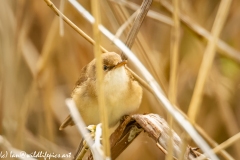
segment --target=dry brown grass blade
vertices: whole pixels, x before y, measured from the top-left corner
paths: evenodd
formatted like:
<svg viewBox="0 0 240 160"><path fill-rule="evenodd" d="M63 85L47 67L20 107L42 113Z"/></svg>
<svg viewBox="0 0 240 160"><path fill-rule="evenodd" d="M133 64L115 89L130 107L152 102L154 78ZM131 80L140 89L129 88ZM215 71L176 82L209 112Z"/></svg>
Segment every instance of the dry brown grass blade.
<svg viewBox="0 0 240 160"><path fill-rule="evenodd" d="M179 2L178 0L174 0L174 14L173 12L174 25L172 29L172 41L171 54L170 71L169 94L169 98L172 104L176 105L178 103L176 102L177 96L177 75L177 71L179 58L179 54L180 36L180 29L179 12Z"/></svg>
<svg viewBox="0 0 240 160"><path fill-rule="evenodd" d="M60 13L59 17L59 21L60 23L59 24L60 36L64 36L64 25L62 16ZM59 8L61 9L59 9L61 13L64 13L65 0L60 0L60 4Z"/></svg>
<svg viewBox="0 0 240 160"><path fill-rule="evenodd" d="M216 153L226 148L240 140L240 132L238 133L227 140L219 145L212 150Z"/></svg>
<svg viewBox="0 0 240 160"><path fill-rule="evenodd" d="M4 133L3 132L3 125L2 127L3 123L3 109L2 98L3 88L3 84L2 77L0 77L0 134ZM0 67L0 75L2 75L2 72Z"/></svg>
<svg viewBox="0 0 240 160"><path fill-rule="evenodd" d="M127 21L124 22L118 29L115 35L117 37L115 38L120 38L120 37L126 29L128 27L129 27L135 18L138 12L139 11L135 11L127 20Z"/></svg>
<svg viewBox="0 0 240 160"><path fill-rule="evenodd" d="M214 141L206 132L207 131L205 131L197 124L194 125L194 126L196 129L201 135L202 136L203 136L206 141L213 147L215 147L219 145L219 144ZM227 159L231 160L235 159L230 155L229 154L229 153L224 150L221 150L220 153L223 157ZM179 112L181 112L182 115L187 119L188 119L187 115L184 113L178 108L177 108ZM189 139L188 136L187 139Z"/></svg>
<svg viewBox="0 0 240 160"><path fill-rule="evenodd" d="M174 24L173 20L167 16L164 15L156 12L157 11L150 10L147 15L149 17L156 20L168 25L173 26ZM111 0L115 3L118 3L120 5L126 6L126 7L136 11L139 7L140 6L134 3L134 2L123 0Z"/></svg>
<svg viewBox="0 0 240 160"><path fill-rule="evenodd" d="M12 8L12 4L8 1L0 1L0 74L1 72L0 79L0 84L1 90L0 97L1 95L0 102L0 109L1 111L0 116L1 126L0 124L1 135L3 132L6 136L7 133L15 132L15 128L4 126L4 122L6 124L11 123L15 123L14 120L20 108L16 108L17 104L17 97L15 93L16 91L16 86L12 84L17 84L18 80L17 79L17 72L19 53L16 48L16 43L14 43L16 40L16 32L17 28L16 21L16 17ZM16 135L9 134L7 139L14 139Z"/></svg>
<svg viewBox="0 0 240 160"><path fill-rule="evenodd" d="M224 22L225 23L228 12L231 2L231 0L222 0L220 4L218 12L211 31L213 37L209 41L206 49L204 55L199 72L194 91L189 107L188 111L188 115L191 121L194 123L200 106L204 87L207 77L215 56L216 46L219 36L223 27Z"/></svg>
<svg viewBox="0 0 240 160"><path fill-rule="evenodd" d="M34 78L35 77L36 77L37 70L37 66L36 65L39 59L39 54L36 48L32 42L28 39L26 40L25 41L25 42L22 47L22 51L23 57L25 60Z"/></svg>
<svg viewBox="0 0 240 160"><path fill-rule="evenodd" d="M200 126L196 125L195 126L198 131L208 142L212 147L216 147L220 144L217 143L213 140L212 139ZM224 150L220 150L219 153L220 154L226 159L230 160L234 160L234 159L229 153Z"/></svg>
<svg viewBox="0 0 240 160"><path fill-rule="evenodd" d="M179 16L182 23L183 23L198 35L201 37L205 38L206 40L210 40L211 38L211 34L205 29L192 20L189 16L183 13L180 13ZM239 63L240 61L240 52L229 45L225 42L223 40L219 39L217 43L217 49L221 54L231 58ZM151 18L166 24L172 26L173 26L173 20L166 16L151 10L148 14L147 16ZM136 10L140 6L136 4L135 3L123 0L119 0L121 1L113 1L119 3L126 6L131 9ZM169 12L174 13L174 10L172 4L165 0L160 0L160 3L166 8Z"/></svg>
<svg viewBox="0 0 240 160"><path fill-rule="evenodd" d="M212 85L214 89L215 94L218 105L217 105L219 109L220 115L224 124L225 128L227 128L226 132L228 132L228 135L232 136L240 131L240 129L238 125L237 120L235 117L235 115L232 109L233 109L229 103L229 102L231 98L231 91L234 86L229 86L230 82L230 80L226 79L219 73L214 69L213 70L213 80L214 78ZM240 157L240 153L238 152L240 149L240 143L236 143L233 147L235 154L239 156L237 157ZM215 77L218 77L218 79L215 79ZM228 85L228 86L225 85L229 84Z"/></svg>
<svg viewBox="0 0 240 160"><path fill-rule="evenodd" d="M47 129L44 131L39 130L42 134L44 132L51 141L54 141L55 137L55 133L53 129L54 127L54 117L55 117L52 110L52 105L51 101L53 94L53 87L55 82L54 69L49 65L52 61L54 56L54 52L51 52L55 46L56 44L54 40L57 36L58 34L58 30L56 30L56 29L58 25L58 20L56 17L52 23L45 42L44 43L41 55L38 60L36 64L35 64L37 68L36 75L34 82L33 82L39 90L40 98L42 100L43 104L43 111L45 112L44 116L45 116L42 120L40 126Z"/></svg>
<svg viewBox="0 0 240 160"><path fill-rule="evenodd" d="M83 31L79 28L72 22L63 14L62 14L50 0L44 0L51 9L55 12L57 16L61 15L61 18L68 24L78 33L82 36L89 42L94 45L95 43L91 37L90 37ZM105 52L109 52L106 49L101 46L102 51Z"/></svg>
<svg viewBox="0 0 240 160"><path fill-rule="evenodd" d="M42 72L45 68L51 59L51 58L53 55L53 53L49 51L51 51L51 50L55 45L54 40L57 34L57 30L56 29L58 25L58 20L59 19L55 18L51 25L50 29L45 42L42 50L41 56L38 61L37 66L37 76L41 77Z"/></svg>
<svg viewBox="0 0 240 160"><path fill-rule="evenodd" d="M211 40L212 36L209 32L202 27L197 24L191 19L186 15L182 13L180 13L180 17L181 21L185 24L197 34L202 37L203 37L208 40ZM236 50L229 45L225 42L220 39L217 42L217 48L220 53L237 61L238 62L240 62L240 52ZM173 7L168 1L164 0L158 0L167 10L173 13Z"/></svg>
<svg viewBox="0 0 240 160"><path fill-rule="evenodd" d="M215 153L217 153L225 149L235 143L240 140L240 132L238 133L225 141L214 148L213 151ZM205 157L206 156L202 155L198 158L201 160L205 158ZM234 158L230 157L225 159L229 160L234 160Z"/></svg>
<svg viewBox="0 0 240 160"><path fill-rule="evenodd" d="M26 95L25 95L23 103L21 107L21 115L19 115L18 120L17 131L20 132L16 135L15 140L19 148L24 148L22 147L26 144L23 142L24 138L25 134L24 134L26 129L25 124L26 126L27 118L29 113L30 105L30 101L34 100L34 99L36 95L34 93L36 89L36 84L33 82L30 86L29 90L28 90Z"/></svg>

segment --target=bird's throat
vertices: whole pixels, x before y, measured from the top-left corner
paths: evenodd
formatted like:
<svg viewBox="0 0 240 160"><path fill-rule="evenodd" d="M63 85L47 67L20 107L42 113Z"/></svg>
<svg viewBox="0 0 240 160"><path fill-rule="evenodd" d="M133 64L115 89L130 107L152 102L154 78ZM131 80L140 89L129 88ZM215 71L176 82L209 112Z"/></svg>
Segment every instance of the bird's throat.
<svg viewBox="0 0 240 160"><path fill-rule="evenodd" d="M113 94L118 95L118 93L122 93L127 92L127 91L129 88L129 79L130 81L129 75L128 75L124 66L121 66L121 67L114 69L106 74L104 78L104 86L105 94L110 95L108 94Z"/></svg>

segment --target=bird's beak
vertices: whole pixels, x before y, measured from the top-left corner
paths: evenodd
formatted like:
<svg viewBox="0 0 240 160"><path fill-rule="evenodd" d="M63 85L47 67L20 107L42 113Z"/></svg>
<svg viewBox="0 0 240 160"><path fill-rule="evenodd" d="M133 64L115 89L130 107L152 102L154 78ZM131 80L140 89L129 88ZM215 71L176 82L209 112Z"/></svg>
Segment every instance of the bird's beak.
<svg viewBox="0 0 240 160"><path fill-rule="evenodd" d="M127 60L124 60L120 62L114 67L115 68L113 69L118 68L126 64L127 64Z"/></svg>

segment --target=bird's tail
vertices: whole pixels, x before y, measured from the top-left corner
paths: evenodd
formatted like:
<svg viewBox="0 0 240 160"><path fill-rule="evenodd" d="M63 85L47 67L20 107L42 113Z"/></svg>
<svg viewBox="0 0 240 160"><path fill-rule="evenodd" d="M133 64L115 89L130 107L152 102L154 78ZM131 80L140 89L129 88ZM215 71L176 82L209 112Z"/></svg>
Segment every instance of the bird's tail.
<svg viewBox="0 0 240 160"><path fill-rule="evenodd" d="M59 128L59 130L62 130L68 126L73 126L74 124L74 123L70 115L68 115L66 119L64 121Z"/></svg>

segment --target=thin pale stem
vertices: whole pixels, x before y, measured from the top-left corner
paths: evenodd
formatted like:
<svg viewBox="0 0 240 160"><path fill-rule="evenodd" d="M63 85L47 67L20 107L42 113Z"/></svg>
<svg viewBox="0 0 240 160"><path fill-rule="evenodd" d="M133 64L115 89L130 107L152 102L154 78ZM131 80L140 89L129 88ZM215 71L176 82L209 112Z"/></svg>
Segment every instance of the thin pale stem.
<svg viewBox="0 0 240 160"><path fill-rule="evenodd" d="M64 34L64 25L62 17L62 14L61 15L60 13L59 18L60 24L59 22L60 28L59 26L60 30L60 36L62 36L63 38ZM65 0L61 0L60 3L60 7L59 5L60 11L62 13L63 13L64 9Z"/></svg>
<svg viewBox="0 0 240 160"><path fill-rule="evenodd" d="M238 133L227 140L219 145L213 149L213 152L217 153L221 151L222 150L223 150L228 147L240 140L240 132Z"/></svg>

